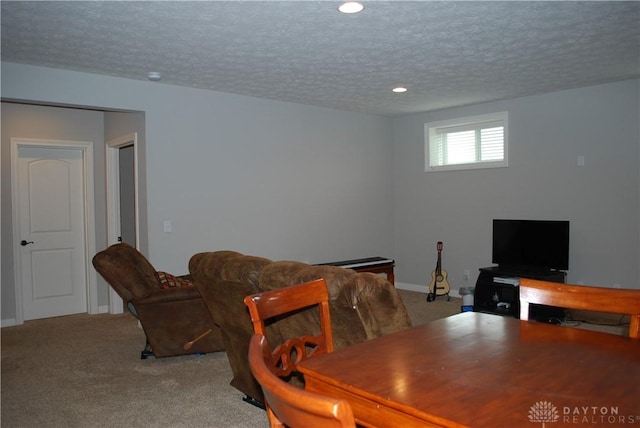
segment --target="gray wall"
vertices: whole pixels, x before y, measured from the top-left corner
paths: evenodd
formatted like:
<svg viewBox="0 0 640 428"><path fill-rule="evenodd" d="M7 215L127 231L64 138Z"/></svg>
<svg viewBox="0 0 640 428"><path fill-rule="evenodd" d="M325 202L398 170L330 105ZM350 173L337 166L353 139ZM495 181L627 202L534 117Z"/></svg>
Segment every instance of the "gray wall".
<svg viewBox="0 0 640 428"><path fill-rule="evenodd" d="M413 284L426 284L435 265L437 240L444 241L443 268L448 271L451 288L474 285L480 267L491 266L491 233L493 218L555 219L571 221L569 281L628 288L639 288L640 183L639 172L640 147L639 124L639 81L634 80L609 84L398 118L394 122L394 204L396 208L394 222L395 255L398 260L398 281ZM426 122L483 114L497 111L509 111L509 168L424 173L424 126ZM577 167L578 155L585 156L585 167ZM462 279L465 268L471 271L470 281Z"/></svg>
<svg viewBox="0 0 640 428"><path fill-rule="evenodd" d="M148 235L148 257L158 269L179 273L186 273L188 258L195 252L228 249L279 259L291 259L319 262L373 255L393 256L392 219L392 156L391 119L314 107L147 82L8 63L2 63L2 95L4 99L88 107L100 109L144 112L145 146L142 155L146 163L145 231ZM110 127L111 113L105 116L105 140L121 135L125 127ZM2 290L13 287L12 276L3 275ZM173 233L164 233L164 220L172 221ZM12 315L3 311L3 320Z"/></svg>
<svg viewBox="0 0 640 428"><path fill-rule="evenodd" d="M444 240L443 262L453 289L474 284L478 268L490 265L491 221L495 217L567 219L573 223L569 280L634 288L639 288L640 158L638 80L617 83L392 119L175 86L2 62L2 97L10 99L139 112L133 123L144 122L145 202L144 234L148 234L148 256L156 268L177 273L186 272L188 259L194 252L227 249L279 259L291 259L315 262L378 255L397 258L397 282L406 287L425 286L436 261L435 241ZM504 110L510 111L510 167L504 169L424 173L424 122ZM2 319L12 315L4 312L7 286L13 291L12 275L5 275L6 236L3 226ZM106 113L104 135L112 139L131 127L107 124L113 117ZM3 225L5 221L5 170L3 153ZM163 232L163 221L172 221L173 233ZM586 167L576 167L577 155L585 155ZM471 270L471 280L462 280L462 270Z"/></svg>

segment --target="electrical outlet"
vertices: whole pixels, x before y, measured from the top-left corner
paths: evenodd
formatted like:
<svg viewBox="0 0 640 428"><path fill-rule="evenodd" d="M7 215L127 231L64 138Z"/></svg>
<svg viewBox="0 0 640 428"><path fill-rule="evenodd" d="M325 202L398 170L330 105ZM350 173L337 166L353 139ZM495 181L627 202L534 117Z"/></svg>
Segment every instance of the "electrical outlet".
<svg viewBox="0 0 640 428"><path fill-rule="evenodd" d="M167 233L171 233L172 231L172 224L170 220L165 220L164 223L164 232Z"/></svg>
<svg viewBox="0 0 640 428"><path fill-rule="evenodd" d="M470 279L470 273L469 269L464 269L463 274L463 278L466 282L467 281Z"/></svg>

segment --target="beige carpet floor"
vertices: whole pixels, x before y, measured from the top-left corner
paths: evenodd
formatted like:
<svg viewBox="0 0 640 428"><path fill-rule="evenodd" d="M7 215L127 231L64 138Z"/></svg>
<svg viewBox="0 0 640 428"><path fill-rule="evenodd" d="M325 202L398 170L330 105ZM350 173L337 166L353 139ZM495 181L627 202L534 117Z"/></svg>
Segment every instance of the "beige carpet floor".
<svg viewBox="0 0 640 428"><path fill-rule="evenodd" d="M230 385L231 373L225 353L155 359L140 360L140 352L144 343L144 335L132 315L79 315L29 321L20 326L3 328L1 333L1 425L8 428L61 427L268 427L265 412L242 401L242 394ZM460 312L461 299L452 298L450 302L442 297L433 302L426 302L424 294L401 290L401 294L414 325Z"/></svg>

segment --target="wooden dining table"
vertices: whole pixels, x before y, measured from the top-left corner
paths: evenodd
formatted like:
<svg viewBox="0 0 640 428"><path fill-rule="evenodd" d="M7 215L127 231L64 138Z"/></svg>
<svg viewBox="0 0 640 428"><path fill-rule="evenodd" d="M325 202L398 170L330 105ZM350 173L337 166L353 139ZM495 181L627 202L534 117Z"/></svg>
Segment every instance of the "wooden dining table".
<svg viewBox="0 0 640 428"><path fill-rule="evenodd" d="M298 366L304 377L306 390L344 399L350 403L358 423L364 426L397 428L434 426L507 427L599 427L640 426L640 340L617 335L475 312L466 312L387 335L303 361Z"/></svg>

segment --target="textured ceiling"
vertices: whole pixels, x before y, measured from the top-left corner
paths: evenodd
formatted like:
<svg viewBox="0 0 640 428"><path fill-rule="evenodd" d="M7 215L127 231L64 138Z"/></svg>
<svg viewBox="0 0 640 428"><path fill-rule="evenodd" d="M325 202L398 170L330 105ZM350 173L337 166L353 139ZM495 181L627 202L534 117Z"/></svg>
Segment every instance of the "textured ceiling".
<svg viewBox="0 0 640 428"><path fill-rule="evenodd" d="M161 84L172 84L381 115L399 115L522 96L640 77L640 2L499 2L365 1L365 11L355 15L339 14L337 1L209 1L201 2L1 1L1 60L146 80L148 71L162 72ZM398 84L410 89L402 95L390 91Z"/></svg>

